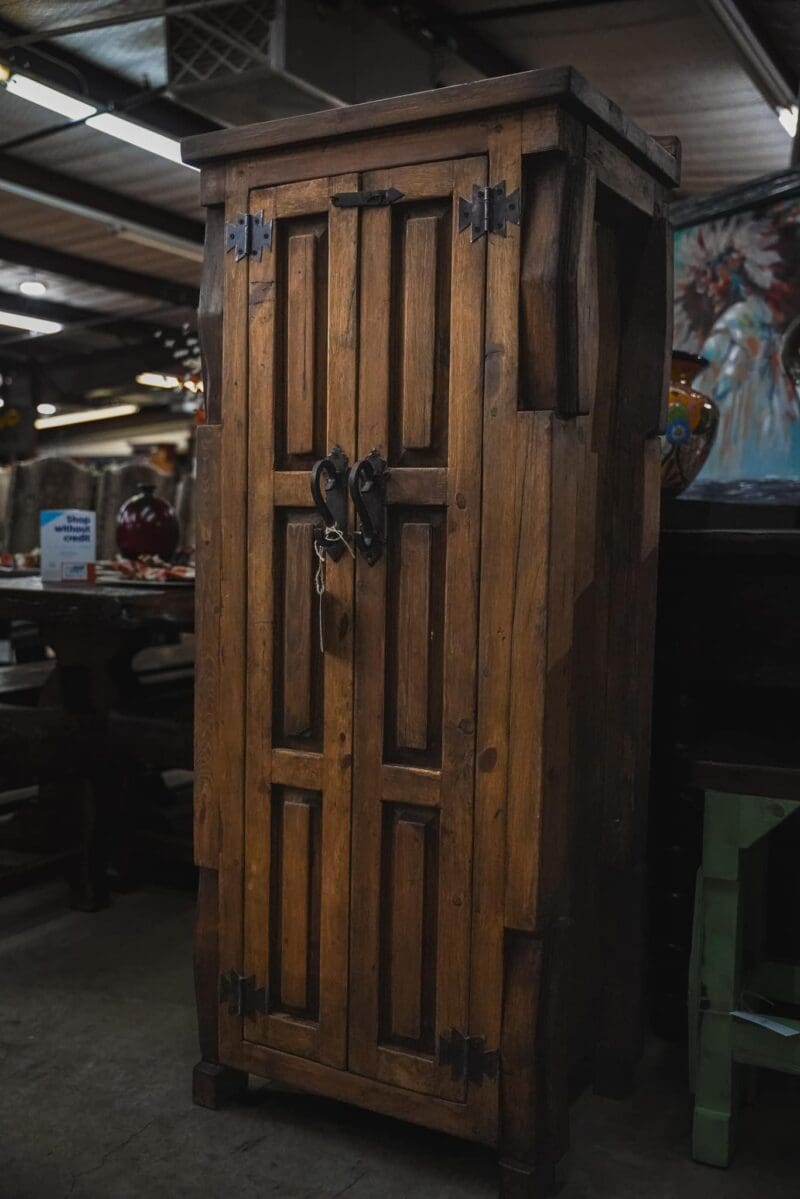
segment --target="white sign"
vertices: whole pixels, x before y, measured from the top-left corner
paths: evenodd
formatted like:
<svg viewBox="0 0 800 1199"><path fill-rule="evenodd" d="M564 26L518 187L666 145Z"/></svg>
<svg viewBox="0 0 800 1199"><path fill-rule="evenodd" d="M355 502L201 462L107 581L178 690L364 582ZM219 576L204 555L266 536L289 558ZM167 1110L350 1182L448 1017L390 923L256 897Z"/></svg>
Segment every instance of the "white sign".
<svg viewBox="0 0 800 1199"><path fill-rule="evenodd" d="M96 517L93 511L67 509L63 510L41 510L40 517L41 573L43 581L58 581L93 582L95 578L96 534Z"/></svg>

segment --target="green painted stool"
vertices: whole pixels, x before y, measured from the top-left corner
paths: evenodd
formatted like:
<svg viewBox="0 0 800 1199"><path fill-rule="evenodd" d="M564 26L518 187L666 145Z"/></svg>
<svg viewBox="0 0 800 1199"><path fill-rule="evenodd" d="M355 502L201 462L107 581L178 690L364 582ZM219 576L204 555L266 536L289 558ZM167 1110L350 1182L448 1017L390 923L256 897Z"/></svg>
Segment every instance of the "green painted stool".
<svg viewBox="0 0 800 1199"><path fill-rule="evenodd" d="M800 1020L763 1015L770 1002L800 1004L800 966L766 961L763 952L768 834L800 807L800 769L756 766L739 762L705 760L695 763L694 781L705 790L703 856L697 884L688 995L690 1076L695 1095L692 1154L696 1161L723 1167L729 1164L733 1152L737 1108L754 1073L746 1067L761 1067L800 1075L800 1034ZM757 1017L749 1009L759 1007Z"/></svg>

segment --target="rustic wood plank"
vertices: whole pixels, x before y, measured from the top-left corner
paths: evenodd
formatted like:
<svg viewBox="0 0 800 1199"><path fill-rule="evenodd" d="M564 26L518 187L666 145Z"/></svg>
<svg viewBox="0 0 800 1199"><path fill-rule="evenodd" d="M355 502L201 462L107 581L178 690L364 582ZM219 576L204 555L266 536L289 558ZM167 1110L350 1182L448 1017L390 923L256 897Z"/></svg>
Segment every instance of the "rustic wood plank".
<svg viewBox="0 0 800 1199"><path fill-rule="evenodd" d="M311 727L311 654L319 651L316 641L312 639L312 597L314 593L313 574L313 525L307 521L289 521L286 528L286 540L284 586L284 690L283 731L285 735L303 735Z"/></svg>
<svg viewBox="0 0 800 1199"><path fill-rule="evenodd" d="M351 556L346 553L338 563L329 566L327 577L326 649L324 667L325 710L324 725L324 780L321 853L320 1004L319 1059L343 1069L347 1059L348 966L350 906L351 803L353 748L353 689L354 571ZM328 289L328 352L327 445L356 446L357 349L358 210L329 207L329 261L336 286ZM341 175L328 179L329 194L359 189L358 175Z"/></svg>
<svg viewBox="0 0 800 1199"><path fill-rule="evenodd" d="M586 135L586 156L600 182L629 203L648 215L653 213L656 202L656 184L653 178L633 163L622 151L593 129L588 129Z"/></svg>
<svg viewBox="0 0 800 1199"><path fill-rule="evenodd" d="M286 334L287 340L286 385L286 452L291 455L311 454L314 444L315 349L315 285L317 240L314 234L291 236L288 241Z"/></svg>
<svg viewBox="0 0 800 1199"><path fill-rule="evenodd" d="M447 473L445 468L431 467L392 467L387 482L387 501L392 504L418 503L423 506L444 504L447 493ZM274 494L276 506L296 508L312 506L308 471L276 471L274 475Z"/></svg>
<svg viewBox="0 0 800 1199"><path fill-rule="evenodd" d="M220 701L220 650L218 634L220 611L220 557L219 516L221 499L220 476L222 450L220 426L204 425L197 430L197 473L195 495L195 545L197 579L195 617L196 644L195 655L194 724L195 733L193 810L194 814L194 855L197 866L217 870L219 862L219 819L217 774L221 725L218 716Z"/></svg>
<svg viewBox="0 0 800 1199"><path fill-rule="evenodd" d="M307 800L286 797L282 806L281 919L281 957L280 996L282 1006L300 1009L306 1008L308 993L307 967L310 929L310 888L311 810Z"/></svg>
<svg viewBox="0 0 800 1199"><path fill-rule="evenodd" d="M271 760L271 779L272 783L305 790L321 791L323 778L323 755L319 754L276 747L272 749Z"/></svg>
<svg viewBox="0 0 800 1199"><path fill-rule="evenodd" d="M441 772L437 770L383 763L381 774L381 796L386 801L407 802L412 798L415 804L438 807L441 800Z"/></svg>
<svg viewBox="0 0 800 1199"><path fill-rule="evenodd" d="M552 545L550 535L551 510L553 417L549 414L520 414L517 436L517 485L518 505L515 517L519 550L511 591L514 596L511 639L507 817L507 865L505 907L505 926L519 930L536 931L536 892L542 853L541 828L545 758L545 714L548 652L548 593Z"/></svg>
<svg viewBox="0 0 800 1199"><path fill-rule="evenodd" d="M481 547L480 622L478 646L474 856L470 1018L492 1048L500 1045L503 983L504 906L509 698L514 592L508 581L513 578L517 551L516 510L516 453L510 452L517 440L519 347L520 227L509 225L506 238L490 238L487 250L486 312L483 413L482 422L484 484L481 507ZM518 116L508 116L492 130L489 139L489 174L492 179L504 179L510 192L521 186L521 122ZM487 1125L498 1125L499 1099L496 1089L483 1087L475 1100Z"/></svg>
<svg viewBox="0 0 800 1199"><path fill-rule="evenodd" d="M386 555L370 568L362 557L356 564L355 606L358 613L355 642L354 667L355 682L354 719L360 732L354 743L351 938L349 1012L349 1069L373 1079L377 1075L379 1031L379 996L376 966L380 950L379 897L381 890L381 815L377 799L380 794L384 731L384 694L382 669L376 676L374 661L384 662L386 613ZM360 271L358 456L366 455L375 447L388 447L388 428L391 265L391 209L374 208L362 211ZM388 185L381 175L380 185Z"/></svg>
<svg viewBox="0 0 800 1199"><path fill-rule="evenodd" d="M640 130L617 106L595 91L573 67L561 67L522 72L491 80L483 80L412 94L332 109L308 115L247 126L233 130L190 137L183 142L184 161L199 165L218 158L272 150L285 145L298 147L307 142L423 122L442 121L456 114L529 106L556 102L602 131L668 185L678 182L679 166L668 150Z"/></svg>
<svg viewBox="0 0 800 1199"><path fill-rule="evenodd" d="M402 399L402 443L405 448L427 448L431 442L436 331L436 249L437 221L435 217L418 217L407 222L405 226L403 281Z"/></svg>
<svg viewBox="0 0 800 1199"><path fill-rule="evenodd" d="M428 743L429 623L431 532L429 524L406 522L402 527L400 541L400 585L396 636L398 647L397 741L400 747L425 749Z"/></svg>
<svg viewBox="0 0 800 1199"><path fill-rule="evenodd" d="M232 891L237 885L244 902L243 926L244 974L255 977L257 987L268 986L272 964L269 932L274 915L272 908L272 790L269 774L273 711L273 649L274 605L273 552L275 529L270 459L265 457L263 447L274 445L275 344L276 308L274 255L270 253L249 263L248 304L240 310L237 342L243 342L249 353L248 421L239 434L246 445L248 498L246 545L240 545L237 568L247 585L246 622L230 635L241 640L244 629L246 637L246 724L244 732L245 790L243 800L245 845L243 870L238 880L223 873L224 889ZM250 193L250 212L263 211L267 221L276 217L274 190ZM267 1037L268 1016L257 1017L257 1035ZM241 319L248 313L247 336ZM223 524L224 540L228 542L227 526Z"/></svg>
<svg viewBox="0 0 800 1199"><path fill-rule="evenodd" d="M421 1033L422 966L426 828L418 820L400 817L393 823L391 853L390 953L391 1005L390 1029L393 1035L417 1040Z"/></svg>

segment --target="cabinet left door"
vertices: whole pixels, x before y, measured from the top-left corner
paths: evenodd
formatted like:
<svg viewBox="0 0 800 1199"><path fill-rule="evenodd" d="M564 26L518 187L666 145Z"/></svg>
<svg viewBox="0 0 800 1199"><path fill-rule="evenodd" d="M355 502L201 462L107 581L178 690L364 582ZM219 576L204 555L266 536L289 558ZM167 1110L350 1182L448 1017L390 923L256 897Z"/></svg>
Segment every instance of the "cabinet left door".
<svg viewBox="0 0 800 1199"><path fill-rule="evenodd" d="M241 973L259 994L255 1010L241 1017L222 1007L220 1038L230 1061L240 1057L243 1041L339 1067L346 1065L352 731L353 563L349 554L326 564L324 615L325 654L321 653L314 531L320 520L311 500L310 468L334 446L355 446L357 210L331 204L333 193L358 190L358 176L347 175L252 191L227 205L226 220L235 223L243 201L250 213L272 223L272 244L257 257L226 262L225 339L225 393L230 425L222 434L246 444L243 529L233 520L221 535L234 543L222 552L221 604L240 590L244 645L241 687L229 693L244 708L234 718L243 731L243 754L222 798L220 970ZM223 510L225 488L238 485L222 473ZM226 645L220 645L224 678Z"/></svg>

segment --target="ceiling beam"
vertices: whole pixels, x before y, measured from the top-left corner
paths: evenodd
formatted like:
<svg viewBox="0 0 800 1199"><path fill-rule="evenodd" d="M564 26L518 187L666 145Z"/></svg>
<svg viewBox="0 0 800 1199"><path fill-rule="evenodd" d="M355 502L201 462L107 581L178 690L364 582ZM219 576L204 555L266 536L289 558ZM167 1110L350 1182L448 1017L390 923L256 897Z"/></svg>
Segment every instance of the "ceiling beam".
<svg viewBox="0 0 800 1199"><path fill-rule="evenodd" d="M400 5L392 4L381 5L384 18L429 41L430 37L451 51L474 69L489 77L515 73L525 69L521 62L498 48L469 27L469 13L462 17L440 4L432 4L411 0Z"/></svg>
<svg viewBox="0 0 800 1199"><path fill-rule="evenodd" d="M218 124L184 108L172 101L95 64L55 43L43 42L36 46L0 51L0 58L13 68L30 73L44 82L86 98L104 108L125 109L136 118L156 130L174 138L179 138L220 128ZM12 39L28 32L0 17L0 38Z"/></svg>
<svg viewBox="0 0 800 1199"><path fill-rule="evenodd" d="M147 203L98 186L94 183L58 172L15 156L0 152L0 189L93 220L108 224L116 229L163 244L165 249L173 249L176 255L198 260L202 258L203 227L202 223Z"/></svg>
<svg viewBox="0 0 800 1199"><path fill-rule="evenodd" d="M466 22L503 20L521 17L542 15L550 12L568 10L608 3L608 0L536 0L536 2L500 6L480 10L464 12L458 19Z"/></svg>
<svg viewBox="0 0 800 1199"><path fill-rule="evenodd" d="M769 49L761 40L751 22L741 7L733 0L701 0L703 7L722 29L737 52L747 72L768 103L774 108L791 107L795 101L795 89Z"/></svg>
<svg viewBox="0 0 800 1199"><path fill-rule="evenodd" d="M163 4L156 8L132 10L128 7L109 8L101 10L104 15L97 17L90 16L84 21L32 31L23 31L13 35L0 36L0 54L12 48L29 47L41 43L49 38L61 37L128 24L157 19L162 19L166 16L179 16L200 10L224 6L230 4L231 0L186 0L172 4L168 12L164 8Z"/></svg>
<svg viewBox="0 0 800 1199"><path fill-rule="evenodd" d="M127 270L110 264L69 254L36 244L0 236L0 261L44 271L115 291L145 297L184 308L197 308L199 296L197 289L174 281Z"/></svg>

